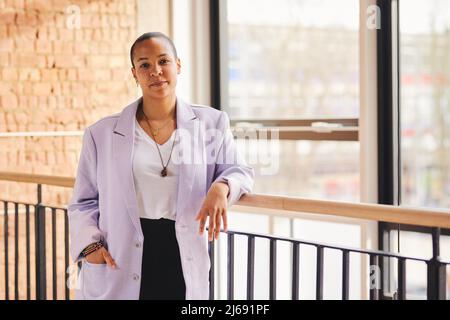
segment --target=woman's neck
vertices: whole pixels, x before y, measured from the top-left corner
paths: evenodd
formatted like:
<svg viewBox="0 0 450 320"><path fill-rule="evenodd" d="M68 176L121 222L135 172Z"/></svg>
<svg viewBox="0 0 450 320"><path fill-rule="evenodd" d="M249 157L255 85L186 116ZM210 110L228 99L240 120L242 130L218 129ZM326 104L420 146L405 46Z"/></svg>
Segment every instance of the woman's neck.
<svg viewBox="0 0 450 320"><path fill-rule="evenodd" d="M163 99L157 99L159 100L149 98L143 95L143 100L142 104L143 111L149 120L162 121L174 117L175 111L176 99L176 95L172 96L169 96Z"/></svg>

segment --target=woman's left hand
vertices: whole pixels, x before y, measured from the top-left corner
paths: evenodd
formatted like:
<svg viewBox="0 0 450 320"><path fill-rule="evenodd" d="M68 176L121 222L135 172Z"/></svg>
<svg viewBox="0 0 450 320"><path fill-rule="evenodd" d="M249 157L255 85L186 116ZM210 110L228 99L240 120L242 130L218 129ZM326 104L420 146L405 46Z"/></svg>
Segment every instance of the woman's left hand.
<svg viewBox="0 0 450 320"><path fill-rule="evenodd" d="M224 231L227 231L227 197L229 190L229 188L227 184L223 182L217 182L212 184L203 203L202 207L197 216L195 220L200 220L199 234L203 234L206 222L207 216L209 219L208 240L211 241L213 240L213 235L216 240L219 238L221 223L223 219L223 227Z"/></svg>

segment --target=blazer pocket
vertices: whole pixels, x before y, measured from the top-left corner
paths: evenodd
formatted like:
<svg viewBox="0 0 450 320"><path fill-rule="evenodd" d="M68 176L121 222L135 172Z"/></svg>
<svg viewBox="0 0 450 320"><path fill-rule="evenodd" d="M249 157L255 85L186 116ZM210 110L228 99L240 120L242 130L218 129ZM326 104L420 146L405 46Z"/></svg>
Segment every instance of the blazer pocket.
<svg viewBox="0 0 450 320"><path fill-rule="evenodd" d="M89 300L99 299L106 293L107 283L107 264L96 264L90 263L85 260L84 259L82 267L82 275L83 279L82 284L82 292L84 297Z"/></svg>

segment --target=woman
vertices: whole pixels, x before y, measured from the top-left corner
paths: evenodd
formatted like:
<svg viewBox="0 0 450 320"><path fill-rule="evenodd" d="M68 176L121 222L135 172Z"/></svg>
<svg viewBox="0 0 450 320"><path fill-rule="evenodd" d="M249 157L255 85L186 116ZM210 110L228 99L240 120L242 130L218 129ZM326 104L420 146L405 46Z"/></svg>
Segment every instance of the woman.
<svg viewBox="0 0 450 320"><path fill-rule="evenodd" d="M72 255L75 261L82 261L76 292L76 299L209 299L209 260L205 227L208 219L208 240L217 239L222 225L227 230L227 206L233 204L245 193L250 192L253 184L253 171L237 154L226 113L211 108L191 105L176 97L175 90L181 66L175 47L170 39L162 33L146 33L137 39L130 50L133 77L142 91L142 97L128 106L119 114L109 116L88 127L85 131L73 196L68 208Z"/></svg>

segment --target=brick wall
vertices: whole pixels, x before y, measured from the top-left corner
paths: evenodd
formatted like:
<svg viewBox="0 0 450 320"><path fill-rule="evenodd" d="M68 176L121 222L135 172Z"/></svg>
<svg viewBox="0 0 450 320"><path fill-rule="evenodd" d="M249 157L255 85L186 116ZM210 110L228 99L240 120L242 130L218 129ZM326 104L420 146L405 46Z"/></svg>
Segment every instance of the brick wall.
<svg viewBox="0 0 450 320"><path fill-rule="evenodd" d="M0 0L0 133L23 131L62 131L81 130L102 117L119 111L136 96L137 90L131 75L128 52L131 44L138 35L138 0L100 0L96 1L78 0L67 1L63 0ZM0 138L0 170L54 175L75 176L82 136L76 137L32 137ZM0 182L0 197L24 201L36 201L36 187L32 185ZM44 200L52 202L67 202L71 191L58 190L44 195ZM155 4L162 1L152 0Z"/></svg>

